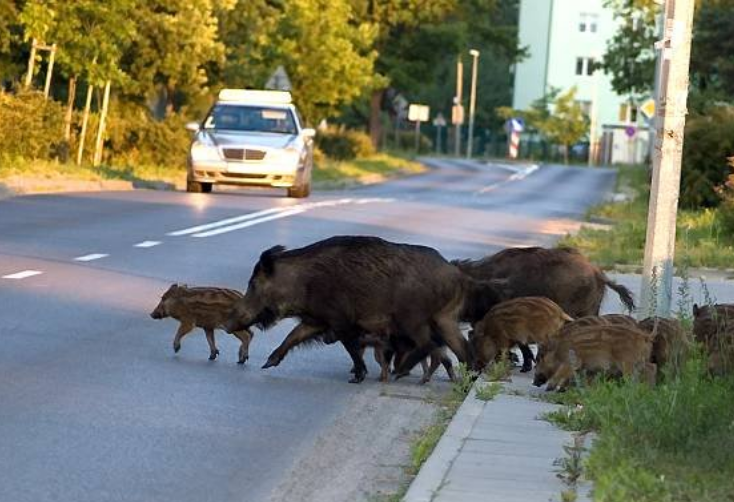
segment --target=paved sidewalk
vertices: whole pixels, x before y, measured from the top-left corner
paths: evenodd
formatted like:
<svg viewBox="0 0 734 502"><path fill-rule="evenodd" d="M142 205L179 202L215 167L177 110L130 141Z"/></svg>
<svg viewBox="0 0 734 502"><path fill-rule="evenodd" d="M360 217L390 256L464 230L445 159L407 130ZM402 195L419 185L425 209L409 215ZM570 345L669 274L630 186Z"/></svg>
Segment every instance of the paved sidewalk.
<svg viewBox="0 0 734 502"><path fill-rule="evenodd" d="M554 410L557 406L523 396L506 394L511 390L526 391L532 382L529 376L514 371L512 382L506 384L504 393L487 402L476 399L473 391L461 406L438 445L413 482L404 499L408 502L537 502L560 501L561 493L568 488L556 474L559 469L553 464L564 453L563 446L573 444L573 434L558 429L539 417L544 413Z"/></svg>

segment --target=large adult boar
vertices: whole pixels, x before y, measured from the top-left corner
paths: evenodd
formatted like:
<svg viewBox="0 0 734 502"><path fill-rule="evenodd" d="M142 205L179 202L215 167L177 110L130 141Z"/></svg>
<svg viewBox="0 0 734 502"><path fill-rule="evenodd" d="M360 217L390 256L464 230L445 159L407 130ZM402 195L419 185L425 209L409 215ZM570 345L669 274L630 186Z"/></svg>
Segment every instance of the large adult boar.
<svg viewBox="0 0 734 502"><path fill-rule="evenodd" d="M708 355L709 363L709 368L714 374L721 375L731 373L734 369L734 304L718 304L699 307L694 304L693 309L694 318L693 331L694 338L703 345Z"/></svg>
<svg viewBox="0 0 734 502"><path fill-rule="evenodd" d="M210 349L209 360L215 360L219 353L215 343L214 330L222 329L237 301L243 298L242 293L230 289L211 287L188 287L184 285L174 284L163 294L159 303L150 315L154 319L162 319L171 317L181 322L173 342L173 346L175 353L180 350L182 338L189 333L196 327L202 328L205 332ZM252 336L248 328L242 328L232 333L241 341L238 363L243 365L249 356L249 346Z"/></svg>
<svg viewBox="0 0 734 502"><path fill-rule="evenodd" d="M507 351L515 344L522 344L526 346L531 343L546 345L550 337L559 331L562 326L573 319L569 316L553 301L543 297L523 297L509 300L499 303L490 310L481 321L474 324L470 337L470 344L474 352L474 369L481 372L486 365L495 360L497 356ZM524 357L522 372L529 372L532 368L532 362L531 358Z"/></svg>
<svg viewBox="0 0 734 502"><path fill-rule="evenodd" d="M575 249L569 248L560 248L550 249L539 247L509 248L479 260L455 260L454 262L461 270L477 279L502 281L507 297L543 296L557 303L570 317L577 318L599 314L600 307L607 287L617 292L624 305L630 310L634 310L634 302L630 290L612 281L596 266Z"/></svg>
<svg viewBox="0 0 734 502"><path fill-rule="evenodd" d="M245 297L238 301L227 325L229 332L255 325L266 328L283 318L294 317L301 321L272 353L263 368L277 366L293 347L331 333L344 345L354 364L354 376L349 382L361 382L367 370L361 355L360 337L369 334L376 336L405 336L416 346L401 362L399 373L413 367L444 342L465 363L469 356L468 346L458 326L459 320L476 321L500 299L492 284L473 280L447 261L435 250L422 246L393 243L376 237L354 236L336 236L293 251L277 246L263 252L253 271Z"/></svg>
<svg viewBox="0 0 734 502"><path fill-rule="evenodd" d="M648 382L654 383L656 365L649 362L652 346L652 336L638 328L621 325L598 325L574 329L551 339L546 349L540 357L535 370L534 385L541 386L547 382L547 391L566 387L577 373L593 374L600 373L617 376L643 375Z"/></svg>

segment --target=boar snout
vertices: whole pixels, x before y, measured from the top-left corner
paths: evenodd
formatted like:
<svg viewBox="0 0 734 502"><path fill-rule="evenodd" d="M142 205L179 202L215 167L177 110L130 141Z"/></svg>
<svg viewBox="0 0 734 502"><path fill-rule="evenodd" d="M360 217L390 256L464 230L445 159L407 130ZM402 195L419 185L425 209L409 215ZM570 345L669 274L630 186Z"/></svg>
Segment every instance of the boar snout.
<svg viewBox="0 0 734 502"><path fill-rule="evenodd" d="M150 317L157 320L162 319L165 317L163 311L159 306L154 310L150 313Z"/></svg>
<svg viewBox="0 0 734 502"><path fill-rule="evenodd" d="M533 385L537 387L541 387L543 385L548 381L548 377L541 373L538 373L536 369L536 373L533 380Z"/></svg>

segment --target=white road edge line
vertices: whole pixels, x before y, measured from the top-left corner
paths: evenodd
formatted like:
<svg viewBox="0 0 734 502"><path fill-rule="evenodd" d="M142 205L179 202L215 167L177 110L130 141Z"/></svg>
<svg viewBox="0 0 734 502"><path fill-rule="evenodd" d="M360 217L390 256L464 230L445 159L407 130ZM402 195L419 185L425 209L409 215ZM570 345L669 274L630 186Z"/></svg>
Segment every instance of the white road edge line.
<svg viewBox="0 0 734 502"><path fill-rule="evenodd" d="M486 193L495 189L502 185L503 185L512 181L518 181L523 179L539 169L539 165L533 164L522 170L508 169L515 172L507 179L487 186L481 189L475 193L475 195L482 194Z"/></svg>
<svg viewBox="0 0 734 502"><path fill-rule="evenodd" d="M19 280L34 276L39 275L43 273L42 271L34 270L26 270L12 274L2 276L3 279Z"/></svg>
<svg viewBox="0 0 734 502"><path fill-rule="evenodd" d="M283 218L306 212L306 208L298 208L287 211L284 211L257 219L248 221L225 227L215 229L200 233L195 234L192 236L198 238L214 236L242 229L276 219Z"/></svg>
<svg viewBox="0 0 734 502"><path fill-rule="evenodd" d="M110 256L108 254L98 253L92 253L94 254L90 254L81 256L74 258L75 261L83 262L87 262L96 260Z"/></svg>
<svg viewBox="0 0 734 502"><path fill-rule="evenodd" d="M134 245L134 247L141 248L150 248L161 244L163 242L159 241L144 241Z"/></svg>

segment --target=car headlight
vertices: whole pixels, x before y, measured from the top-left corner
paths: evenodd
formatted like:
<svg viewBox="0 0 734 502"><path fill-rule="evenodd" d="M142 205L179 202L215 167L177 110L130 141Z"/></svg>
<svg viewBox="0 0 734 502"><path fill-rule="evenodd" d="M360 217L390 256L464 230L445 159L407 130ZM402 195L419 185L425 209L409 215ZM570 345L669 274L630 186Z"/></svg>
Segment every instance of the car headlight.
<svg viewBox="0 0 734 502"><path fill-rule="evenodd" d="M218 148L212 144L207 142L197 140L192 143L190 152L192 160L195 162L208 161L216 161L221 160Z"/></svg>

